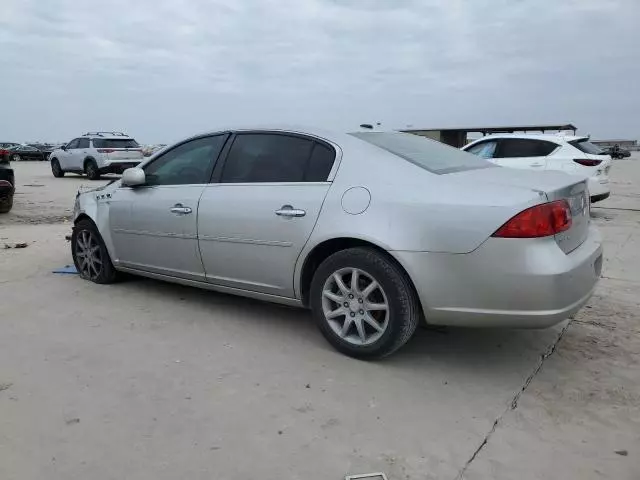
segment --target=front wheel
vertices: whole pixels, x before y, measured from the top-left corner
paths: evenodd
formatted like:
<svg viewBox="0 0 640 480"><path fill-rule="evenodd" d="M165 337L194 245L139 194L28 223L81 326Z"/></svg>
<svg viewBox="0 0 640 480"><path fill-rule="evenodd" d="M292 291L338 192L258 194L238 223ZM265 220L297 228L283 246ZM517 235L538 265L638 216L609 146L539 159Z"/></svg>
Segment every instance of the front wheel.
<svg viewBox="0 0 640 480"><path fill-rule="evenodd" d="M100 179L100 173L97 165L95 161L93 160L88 160L85 165L85 173L90 180L96 180Z"/></svg>
<svg viewBox="0 0 640 480"><path fill-rule="evenodd" d="M335 253L325 260L316 271L311 286L311 307L318 326L325 337L336 349L347 355L358 358L378 358L391 354L405 344L415 331L420 319L419 303L407 276L394 261L382 253L370 248L352 248Z"/></svg>
<svg viewBox="0 0 640 480"><path fill-rule="evenodd" d="M3 199L0 199L0 213L7 213L12 209L13 203L13 195L10 195Z"/></svg>
<svg viewBox="0 0 640 480"><path fill-rule="evenodd" d="M58 160L54 158L51 162L51 167L54 177L59 178L64 177L65 172L62 169L60 165Z"/></svg>
<svg viewBox="0 0 640 480"><path fill-rule="evenodd" d="M21 159L20 155L16 154L12 155L12 161L16 162L21 160Z"/></svg>
<svg viewBox="0 0 640 480"><path fill-rule="evenodd" d="M113 266L107 249L97 228L92 221L85 219L80 221L74 226L71 240L72 256L77 270L81 278L100 284L105 284L112 283L117 280L117 272Z"/></svg>

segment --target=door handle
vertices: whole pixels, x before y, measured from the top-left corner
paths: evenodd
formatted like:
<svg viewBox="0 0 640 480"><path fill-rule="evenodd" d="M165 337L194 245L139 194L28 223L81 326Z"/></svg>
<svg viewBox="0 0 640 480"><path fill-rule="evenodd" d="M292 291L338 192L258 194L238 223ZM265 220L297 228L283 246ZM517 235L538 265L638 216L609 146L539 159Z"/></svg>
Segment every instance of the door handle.
<svg viewBox="0 0 640 480"><path fill-rule="evenodd" d="M279 216L290 217L302 217L306 215L306 211L300 209L296 209L289 205L283 205L280 209L275 211L275 214Z"/></svg>
<svg viewBox="0 0 640 480"><path fill-rule="evenodd" d="M530 166L535 167L541 167L545 165L542 163L533 163L531 164L530 165Z"/></svg>
<svg viewBox="0 0 640 480"><path fill-rule="evenodd" d="M171 207L170 210L171 212L176 214L179 215L183 215L192 213L192 209L190 207L186 207L181 204L182 203L178 203Z"/></svg>

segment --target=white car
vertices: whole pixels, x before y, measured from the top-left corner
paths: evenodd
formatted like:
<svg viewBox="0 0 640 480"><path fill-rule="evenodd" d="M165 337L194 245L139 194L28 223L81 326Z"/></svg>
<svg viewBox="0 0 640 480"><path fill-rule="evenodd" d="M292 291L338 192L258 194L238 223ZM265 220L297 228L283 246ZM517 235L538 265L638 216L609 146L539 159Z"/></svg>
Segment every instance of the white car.
<svg viewBox="0 0 640 480"><path fill-rule="evenodd" d="M611 158L598 147L589 141L589 137L552 135L512 134L498 134L484 137L465 146L463 150L486 159L491 162L504 167L535 170L557 170L584 177L588 179L588 188L592 203L606 199L610 194L609 179L608 175L611 167Z"/></svg>
<svg viewBox="0 0 640 480"><path fill-rule="evenodd" d="M84 135L73 140L66 145L54 150L49 156L53 175L58 178L63 177L65 173L70 172L80 174L86 174L89 179L94 180L99 179L101 174L108 173L121 173L128 168L137 166L144 159L142 149L135 139L119 132L89 132Z"/></svg>

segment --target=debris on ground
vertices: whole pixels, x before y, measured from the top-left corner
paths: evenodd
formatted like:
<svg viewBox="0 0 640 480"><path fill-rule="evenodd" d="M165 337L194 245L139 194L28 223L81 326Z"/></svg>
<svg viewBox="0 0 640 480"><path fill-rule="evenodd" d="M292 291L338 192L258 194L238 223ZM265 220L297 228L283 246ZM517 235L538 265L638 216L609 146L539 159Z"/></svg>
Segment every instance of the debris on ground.
<svg viewBox="0 0 640 480"><path fill-rule="evenodd" d="M3 390L7 390L14 384L10 383L0 383L0 392L5 391Z"/></svg>
<svg viewBox="0 0 640 480"><path fill-rule="evenodd" d="M4 245L4 249L19 249L28 247L28 243L26 242L22 242L18 243L14 243L10 244L5 243Z"/></svg>
<svg viewBox="0 0 640 480"><path fill-rule="evenodd" d="M78 418L70 418L72 419L68 419L64 422L68 425L76 424L80 423L80 419Z"/></svg>

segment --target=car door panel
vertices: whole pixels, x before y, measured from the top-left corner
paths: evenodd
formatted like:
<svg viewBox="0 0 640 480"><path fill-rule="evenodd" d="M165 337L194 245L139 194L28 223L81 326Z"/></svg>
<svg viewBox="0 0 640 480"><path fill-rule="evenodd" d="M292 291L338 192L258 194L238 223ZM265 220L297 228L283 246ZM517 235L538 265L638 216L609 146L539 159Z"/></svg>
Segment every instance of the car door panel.
<svg viewBox="0 0 640 480"><path fill-rule="evenodd" d="M294 297L293 278L296 261L315 225L330 184L321 182L317 183L275 184L221 184L206 186L198 208L198 238L207 280L219 285L288 297ZM287 214L289 209L294 210L292 215Z"/></svg>
<svg viewBox="0 0 640 480"><path fill-rule="evenodd" d="M500 139L496 150L494 162L501 166L512 168L521 169L544 170L547 165L547 161L545 144L550 143L534 139L512 138L507 139Z"/></svg>
<svg viewBox="0 0 640 480"><path fill-rule="evenodd" d="M112 213L110 217L110 227L117 262L131 268L193 280L204 281L205 276L197 239L197 216L199 200L205 187L210 179L214 164L227 138L226 134L199 137L182 143L165 152L144 167L147 185L136 187L120 187L112 197Z"/></svg>
<svg viewBox="0 0 640 480"><path fill-rule="evenodd" d="M172 185L135 188L122 187L116 190L111 201L110 227L115 252L115 260L122 265L159 274L174 275L195 280L204 280L204 271L198 248L197 233L197 213L198 203L205 185ZM179 213L172 211L178 206L191 209L191 213Z"/></svg>

